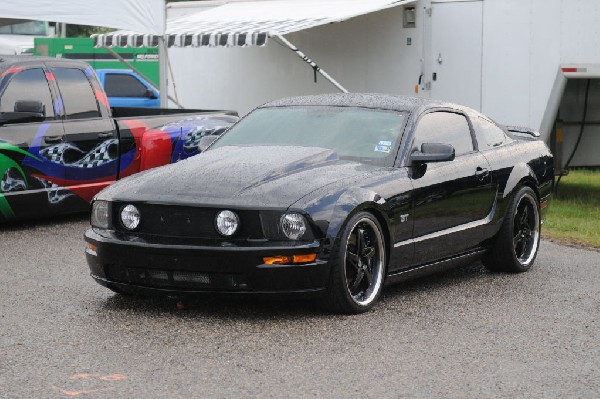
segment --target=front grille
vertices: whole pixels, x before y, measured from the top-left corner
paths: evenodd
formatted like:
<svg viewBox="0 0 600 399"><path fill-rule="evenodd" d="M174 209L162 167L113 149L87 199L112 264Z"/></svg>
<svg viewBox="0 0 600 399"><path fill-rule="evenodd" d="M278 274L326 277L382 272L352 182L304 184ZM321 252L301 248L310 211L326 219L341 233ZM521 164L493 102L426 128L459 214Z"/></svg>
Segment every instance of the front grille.
<svg viewBox="0 0 600 399"><path fill-rule="evenodd" d="M248 287L241 275L228 273L214 273L164 270L141 268L132 268L115 265L108 265L107 272L109 280L116 282L154 288L184 289L195 290L215 289L222 290L240 290Z"/></svg>
<svg viewBox="0 0 600 399"><path fill-rule="evenodd" d="M218 239L223 238L216 230L214 223L217 214L223 208L208 208L132 203L139 209L141 216L140 226L134 231L138 233L165 236ZM249 239L263 239L263 235L258 212L233 210L240 216L240 229L233 238ZM117 231L128 232L120 222L120 213L123 207L130 203L115 203L113 207L113 223Z"/></svg>

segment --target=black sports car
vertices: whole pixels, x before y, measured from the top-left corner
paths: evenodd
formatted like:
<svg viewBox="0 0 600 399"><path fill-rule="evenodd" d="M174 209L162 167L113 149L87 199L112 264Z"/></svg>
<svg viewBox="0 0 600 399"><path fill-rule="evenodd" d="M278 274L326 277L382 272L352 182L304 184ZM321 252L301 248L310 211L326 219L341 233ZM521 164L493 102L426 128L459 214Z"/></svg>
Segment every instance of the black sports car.
<svg viewBox="0 0 600 399"><path fill-rule="evenodd" d="M543 209L547 206L553 180L553 158L547 147L531 130L502 127L476 111L458 105L408 97L368 94L340 94L283 99L261 106L242 119L198 156L122 180L99 193L92 204L91 228L85 233L87 258L93 279L118 293L184 295L201 292L256 293L298 293L318 295L323 304L336 311L354 313L366 311L376 303L384 285L478 259L495 271L522 272L531 268L538 250Z"/></svg>

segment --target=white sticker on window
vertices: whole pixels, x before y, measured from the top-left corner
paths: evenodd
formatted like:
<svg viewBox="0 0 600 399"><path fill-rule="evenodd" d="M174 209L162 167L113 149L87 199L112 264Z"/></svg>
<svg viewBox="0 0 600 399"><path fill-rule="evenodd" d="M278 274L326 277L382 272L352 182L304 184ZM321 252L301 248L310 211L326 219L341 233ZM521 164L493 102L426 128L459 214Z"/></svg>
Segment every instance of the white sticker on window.
<svg viewBox="0 0 600 399"><path fill-rule="evenodd" d="M391 149L392 143L391 141L379 141L374 150L376 152L390 153Z"/></svg>

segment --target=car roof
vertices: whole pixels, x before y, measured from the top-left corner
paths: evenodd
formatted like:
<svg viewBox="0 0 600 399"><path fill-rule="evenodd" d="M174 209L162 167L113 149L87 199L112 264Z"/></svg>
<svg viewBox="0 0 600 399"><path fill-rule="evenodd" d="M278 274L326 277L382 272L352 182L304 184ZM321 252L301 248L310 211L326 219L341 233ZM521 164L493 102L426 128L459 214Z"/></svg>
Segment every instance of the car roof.
<svg viewBox="0 0 600 399"><path fill-rule="evenodd" d="M36 56L26 55L0 55L0 71L16 66L26 66L29 64L38 64L41 62L53 64L57 65L75 65L83 69L83 68L88 67L86 63L69 59L65 59L57 58Z"/></svg>
<svg viewBox="0 0 600 399"><path fill-rule="evenodd" d="M285 98L269 102L258 108L284 107L291 106L327 106L356 107L398 111L407 111L411 112L425 108L442 107L448 107L460 109L465 108L456 104L438 101L417 97L401 95L397 95L370 93L336 93L330 94L304 96Z"/></svg>

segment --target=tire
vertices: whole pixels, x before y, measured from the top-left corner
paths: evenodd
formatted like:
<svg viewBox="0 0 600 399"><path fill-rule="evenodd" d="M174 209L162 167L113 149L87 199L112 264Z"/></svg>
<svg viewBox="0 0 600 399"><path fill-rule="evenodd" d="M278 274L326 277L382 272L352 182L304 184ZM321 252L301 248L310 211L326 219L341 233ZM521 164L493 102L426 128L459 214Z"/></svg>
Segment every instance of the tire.
<svg viewBox="0 0 600 399"><path fill-rule="evenodd" d="M380 224L372 214L365 212L358 212L347 221L337 244L332 253L330 279L326 293L322 300L322 305L326 308L337 313L354 314L366 312L374 306L381 294L386 270L386 254L385 241Z"/></svg>
<svg viewBox="0 0 600 399"><path fill-rule="evenodd" d="M536 194L530 187L522 186L516 191L499 232L495 239L492 247L484 257L483 262L486 267L492 271L519 273L529 270L535 261L539 247L541 222L539 201Z"/></svg>

